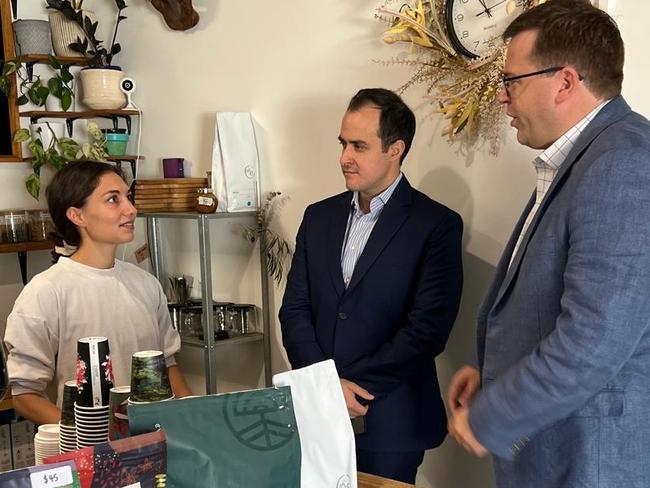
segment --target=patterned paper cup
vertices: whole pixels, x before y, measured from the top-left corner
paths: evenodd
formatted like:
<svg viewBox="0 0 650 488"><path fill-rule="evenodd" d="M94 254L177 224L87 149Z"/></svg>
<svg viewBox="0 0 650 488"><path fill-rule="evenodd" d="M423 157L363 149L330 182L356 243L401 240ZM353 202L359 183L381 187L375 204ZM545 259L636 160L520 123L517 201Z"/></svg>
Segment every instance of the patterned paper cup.
<svg viewBox="0 0 650 488"><path fill-rule="evenodd" d="M74 410L74 405L77 394L77 389L76 380L65 381L64 386L61 413L61 417L60 424L73 427L75 425Z"/></svg>
<svg viewBox="0 0 650 488"><path fill-rule="evenodd" d="M113 387L110 392L110 406L109 435L109 440L114 440L129 437L130 435L128 421L127 406L128 408L128 398L130 394L130 386Z"/></svg>
<svg viewBox="0 0 650 488"><path fill-rule="evenodd" d="M108 341L107 337L87 337L78 340L78 353L76 371L76 381L78 393L76 401L78 406L87 407L94 407L108 405L109 401L109 392L113 385L113 374Z"/></svg>
<svg viewBox="0 0 650 488"><path fill-rule="evenodd" d="M131 377L131 392L130 397L133 402L152 402L166 400L173 396L169 380L163 352L159 351L141 351L133 354L132 358Z"/></svg>

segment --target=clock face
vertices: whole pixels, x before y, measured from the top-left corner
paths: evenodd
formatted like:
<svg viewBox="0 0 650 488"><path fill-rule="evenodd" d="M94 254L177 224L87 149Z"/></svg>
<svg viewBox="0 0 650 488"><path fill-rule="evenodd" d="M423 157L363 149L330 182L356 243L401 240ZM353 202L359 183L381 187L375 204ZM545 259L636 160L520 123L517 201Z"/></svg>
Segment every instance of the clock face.
<svg viewBox="0 0 650 488"><path fill-rule="evenodd" d="M446 22L450 40L459 53L472 58L480 57L488 48L491 40L499 37L514 18L523 12L525 0L446 0Z"/></svg>

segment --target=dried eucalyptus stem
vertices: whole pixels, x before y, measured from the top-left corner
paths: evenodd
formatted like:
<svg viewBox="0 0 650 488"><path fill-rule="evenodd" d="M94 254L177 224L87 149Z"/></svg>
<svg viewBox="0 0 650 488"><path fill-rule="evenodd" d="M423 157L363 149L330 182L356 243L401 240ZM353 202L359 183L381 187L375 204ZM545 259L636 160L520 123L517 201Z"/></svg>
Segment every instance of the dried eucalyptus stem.
<svg viewBox="0 0 650 488"><path fill-rule="evenodd" d="M260 239L260 243L267 259L267 272L272 279L279 285L285 275L285 272L293 254L293 250L290 244L282 237L274 231L268 228L279 206L285 201L287 197L280 197L281 192L269 192L266 198L264 205L257 210L256 217L256 226L243 226L243 235L250 243L255 243L257 239Z"/></svg>

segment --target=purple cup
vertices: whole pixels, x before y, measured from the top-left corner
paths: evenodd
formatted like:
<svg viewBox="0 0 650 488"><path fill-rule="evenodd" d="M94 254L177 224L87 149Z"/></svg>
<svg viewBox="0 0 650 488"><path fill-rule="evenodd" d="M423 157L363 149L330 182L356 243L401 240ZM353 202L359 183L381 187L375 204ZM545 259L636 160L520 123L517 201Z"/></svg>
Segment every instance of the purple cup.
<svg viewBox="0 0 650 488"><path fill-rule="evenodd" d="M163 172L164 178L184 178L184 158L163 158Z"/></svg>

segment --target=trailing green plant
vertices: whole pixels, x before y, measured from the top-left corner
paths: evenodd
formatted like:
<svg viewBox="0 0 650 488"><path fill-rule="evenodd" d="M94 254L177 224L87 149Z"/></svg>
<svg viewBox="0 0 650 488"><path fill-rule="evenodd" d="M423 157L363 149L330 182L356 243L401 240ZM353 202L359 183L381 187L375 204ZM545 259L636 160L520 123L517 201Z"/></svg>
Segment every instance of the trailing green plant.
<svg viewBox="0 0 650 488"><path fill-rule="evenodd" d="M69 0L47 0L47 7L58 11L64 14L66 18L75 22L80 26L85 35L84 40L78 37L76 41L70 44L69 47L90 59L89 64L92 67L103 67L111 65L113 57L121 51L121 45L116 42L118 29L121 22L128 17L122 16L122 11L127 8L126 0L114 0L118 11L112 39L110 46L107 48L102 41L96 37L96 33L98 25L97 21L93 22L89 17L84 15L80 7L80 2L72 2Z"/></svg>
<svg viewBox="0 0 650 488"><path fill-rule="evenodd" d="M17 94L16 101L17 105L23 105L30 102L39 107L44 106L46 100L50 93L47 84L42 82L40 76L36 75L31 78L28 78L22 62L20 58L15 58L4 62L0 79L0 89L7 98L11 94L12 78L15 74L17 81Z"/></svg>
<svg viewBox="0 0 650 488"><path fill-rule="evenodd" d="M74 88L73 84L74 78L70 71L70 67L61 63L54 57L50 55L49 58L49 64L55 72L54 76L49 79L47 84L51 95L52 95L61 100L61 107L65 112L71 107L74 97Z"/></svg>
<svg viewBox="0 0 650 488"><path fill-rule="evenodd" d="M38 107L44 106L49 95L53 95L61 100L61 106L65 112L71 107L74 96L73 84L74 76L70 73L69 66L63 65L55 57L49 56L49 65L54 70L54 74L47 82L43 82L38 74L30 78L27 76L23 61L19 57L4 62L0 76L0 89L7 98L10 94L13 74L18 79L16 104L20 106L30 102Z"/></svg>
<svg viewBox="0 0 650 488"><path fill-rule="evenodd" d="M293 250L290 244L282 237L268 227L279 207L285 202L287 197L280 197L281 192L269 192L266 198L264 205L257 210L256 215L256 226L244 226L243 231L243 236L252 243L259 239L262 250L266 257L266 266L267 272L272 279L279 285L283 278L288 265L293 254Z"/></svg>
<svg viewBox="0 0 650 488"><path fill-rule="evenodd" d="M106 141L98 126L92 122L88 123L89 142L81 144L69 137L58 137L47 122L51 137L48 147L44 147L42 140L42 129L38 128L36 134L32 135L29 129L21 128L15 132L13 140L17 143L26 143L32 154L31 164L33 173L28 176L25 182L26 189L35 199L39 198L41 186L40 174L43 167L48 166L55 171L59 170L69 161L80 159L106 160L108 156L105 149Z"/></svg>

